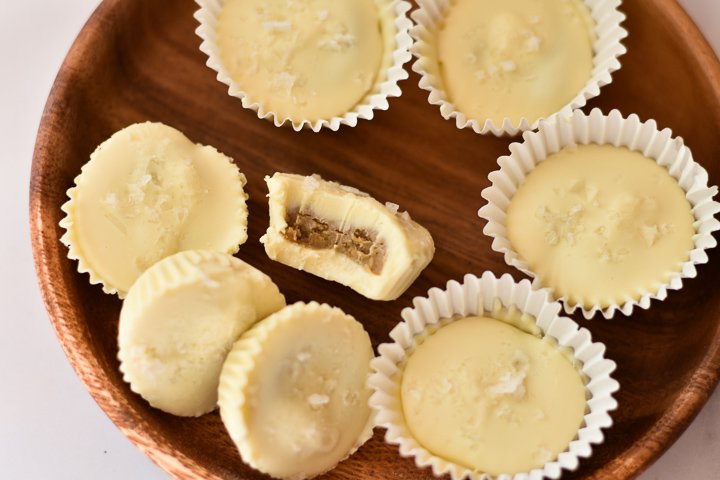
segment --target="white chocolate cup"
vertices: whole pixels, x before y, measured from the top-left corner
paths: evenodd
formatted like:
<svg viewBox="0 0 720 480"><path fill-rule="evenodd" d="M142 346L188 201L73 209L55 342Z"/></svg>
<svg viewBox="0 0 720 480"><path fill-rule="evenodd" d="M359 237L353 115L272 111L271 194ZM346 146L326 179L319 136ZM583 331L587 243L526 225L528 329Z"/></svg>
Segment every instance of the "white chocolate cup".
<svg viewBox="0 0 720 480"><path fill-rule="evenodd" d="M595 24L595 36L593 64L591 75L584 87L564 106L558 111L550 114L546 117L534 120L522 118L516 124L506 116L500 125L496 125L491 119L471 118L459 110L449 99L444 89L442 77L434 57L436 32L441 26L446 13L452 6L454 0L418 0L419 9L412 12L411 17L415 24L409 33L415 41L410 51L417 59L412 66L412 70L420 74L419 87L429 92L428 100L430 104L439 106L442 117L448 120L453 118L458 129L470 128L477 133L482 134L490 133L497 136L509 135L514 136L521 132L536 129L541 120L550 120L570 117L575 109L582 108L588 100L599 95L600 88L612 82L612 73L620 69L621 65L618 58L628 51L621 41L629 34L621 25L626 16L618 10L623 0L584 0Z"/></svg>
<svg viewBox="0 0 720 480"><path fill-rule="evenodd" d="M258 446L257 439L268 436L268 431L259 432L262 426L252 421L251 412L262 406L254 406L251 392L279 388L276 392L289 388L285 384L291 379L276 375L264 376L256 370L263 369L262 364L269 365L265 356L274 354L266 349L279 334L288 347L295 342L299 345L307 344L307 339L298 341L297 330L307 328L305 320L312 317L344 329L355 345L366 343L364 355L358 349L357 354L362 356L360 363L342 359L351 371L358 366L367 371L366 359L373 354L369 337L361 324L338 308L314 302L309 303L297 302L263 319L240 337L227 357L223 366L218 389L220 413L223 423L241 455L244 462L257 470L274 477L290 480L302 480L315 477L329 471L356 452L373 435L374 413L363 401L369 394L366 384L355 407L347 407L341 410L345 415L344 420L350 420L343 427L352 428L354 419L364 421L355 439L346 431L341 435L354 441L347 450L338 450L331 444L329 450L323 452L313 435L305 439L309 449L304 453L287 451L275 441L268 444L267 439L261 444L276 446L270 450ZM281 404L286 406L284 425L296 434L298 425L287 425L287 420L297 419L301 411L293 408L291 398L280 394ZM294 328L296 335L288 336L281 330ZM338 381L338 375L326 378L327 381ZM332 415L328 418L338 420L338 416ZM281 431L277 434L281 436L289 434ZM358 415L368 415L365 420ZM361 384L364 376L357 379ZM317 329L317 324L309 328ZM278 353L284 354L282 347Z"/></svg>
<svg viewBox="0 0 720 480"><path fill-rule="evenodd" d="M291 125L296 132L306 128L318 133L323 127L336 131L343 125L355 127L359 119L372 120L375 110L385 110L389 108L388 98L401 96L401 90L397 83L408 78L408 72L402 66L412 58L409 50L413 40L408 33L412 24L406 13L411 9L410 3L404 0L376 0L380 17L389 16L393 18L394 36L391 40L384 39L385 46L392 45L392 51L383 53L384 62L378 73L374 84L360 101L351 110L339 116L316 120L282 118L272 111L266 109L264 105L245 91L232 78L228 70L222 63L219 48L216 42L216 28L225 0L195 0L200 7L193 16L200 24L195 32L203 40L199 49L209 57L205 64L217 73L217 80L227 85L229 95L240 99L243 107L255 111L259 118L269 120L276 126Z"/></svg>
<svg viewBox="0 0 720 480"><path fill-rule="evenodd" d="M565 313L572 313L580 307L585 318L590 320L599 310L606 319L612 318L617 310L626 315L631 315L635 306L648 309L652 299L664 300L669 290L678 290L683 287L682 278L694 278L697 274L696 265L707 263L708 258L705 250L717 245L711 233L720 229L720 222L714 217L720 210L720 204L712 199L718 192L718 186L708 186L708 172L694 160L690 150L681 137L673 137L670 129L659 130L654 119L643 123L635 113L626 118L616 109L605 115L597 108L587 115L578 109L570 119L552 122L541 122L537 132L524 132L522 143L510 144L511 155L498 158L500 169L490 173L491 186L482 191L482 196L487 202L477 214L488 222L482 232L492 238L492 249L503 254L506 263L533 278L533 287L541 287L542 281L513 248L506 234L506 212L512 198L520 185L538 163L567 146L582 144L607 144L636 151L653 160L666 169L684 191L695 218L694 248L689 252L689 258L678 271L672 274L668 282L658 287L656 291L648 292L637 298L630 298L623 304L612 304L604 308L598 305L591 306L571 305L562 297L556 299L564 303Z"/></svg>
<svg viewBox="0 0 720 480"><path fill-rule="evenodd" d="M444 290L437 288L429 289L427 297L416 297L413 301L414 308L405 308L401 314L403 319L390 333L393 342L378 346L379 355L371 362L372 372L368 383L374 391L369 403L376 411L376 424L386 429L385 439L389 443L398 445L402 457L412 457L419 468L430 466L435 477L447 474L454 480L468 479L472 480L491 479L488 474L476 471L436 456L422 446L412 435L405 420L399 395L403 364L407 358L407 352L415 348L415 338L443 319L460 318L481 314L492 310L497 299L506 308L514 306L521 312L532 316L543 334L556 340L559 347L567 347L572 350L574 358L582 362L581 372L586 376L587 407L582 426L576 436L556 459L528 472L495 477L504 480L559 478L563 470L574 470L578 467L580 459L590 457L593 445L604 441L602 430L611 426L613 421L608 413L618 407L613 395L619 388L619 383L610 376L617 365L604 357L605 347L602 343L592 341L590 332L566 317L559 316L561 304L550 301L548 289L534 290L527 279L516 283L508 273L499 278L486 271L479 277L469 274L465 275L463 282L449 281Z"/></svg>

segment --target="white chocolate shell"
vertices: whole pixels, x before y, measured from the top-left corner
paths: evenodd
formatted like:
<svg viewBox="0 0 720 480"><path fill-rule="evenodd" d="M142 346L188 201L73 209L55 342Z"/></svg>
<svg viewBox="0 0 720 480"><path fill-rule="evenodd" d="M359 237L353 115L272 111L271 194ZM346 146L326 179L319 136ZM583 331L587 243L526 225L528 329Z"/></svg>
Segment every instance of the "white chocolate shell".
<svg viewBox="0 0 720 480"><path fill-rule="evenodd" d="M380 26L383 35L384 49L383 59L373 84L362 99L350 110L339 115L321 119L291 118L277 114L258 99L253 97L231 77L229 70L222 62L217 40L217 28L220 15L226 0L195 0L200 7L195 13L194 17L200 24L195 33L202 39L200 50L208 56L206 65L217 73L217 80L228 86L228 94L241 100L242 106L255 112L259 118L269 120L277 127L289 125L296 131L307 129L317 132L325 128L335 131L342 125L355 127L360 119L372 120L375 110L385 110L389 109L388 98L399 97L401 92L398 82L408 78L408 73L402 66L412 58L409 51L413 41L408 32L412 24L406 14L411 8L411 3L401 0L376 0Z"/></svg>
<svg viewBox="0 0 720 480"><path fill-rule="evenodd" d="M708 185L708 172L693 159L692 153L681 137L673 137L671 129L660 130L654 120L642 122L636 114L625 117L616 109L606 115L594 108L589 114L576 110L571 119L552 122L541 122L538 132L525 132L522 142L510 145L510 155L498 158L499 169L489 174L491 185L482 191L482 196L487 202L477 214L488 222L482 232L492 238L492 249L503 254L506 263L533 278L533 287L545 287L544 279L539 277L516 251L508 239L506 225L507 209L516 191L527 175L544 159L568 146L590 144L611 145L639 152L666 169L684 192L695 219L695 234L692 238L692 248L688 253L687 260L678 266L677 271L671 272L667 283L660 280L652 291L628 292L626 300L621 303L583 305L571 302L554 292L555 298L562 302L568 314L580 309L587 320L599 312L608 320L618 312L630 316L635 307L649 308L652 300L664 300L670 290L679 290L683 285L682 278L694 278L697 274L696 265L708 262L706 250L718 245L712 234L720 229L720 223L716 217L720 209L720 204L715 199L719 187Z"/></svg>
<svg viewBox="0 0 720 480"><path fill-rule="evenodd" d="M459 129L469 128L480 134L492 134L497 136L510 135L514 136L523 131L535 129L542 118L536 119L521 118L519 122L514 122L506 116L500 124L484 118L471 118L456 107L449 98L442 79L436 53L437 48L436 33L453 4L453 0L418 0L419 7L411 15L415 25L409 32L415 41L410 51L417 58L411 69L420 75L419 85L421 89L428 91L428 102L439 107L441 116L447 120L453 120ZM569 117L575 109L582 108L591 99L599 95L602 87L612 82L612 74L622 66L618 59L628 50L622 43L629 33L621 26L626 16L619 10L622 0L584 0L595 23L595 34L593 66L590 78L580 91L565 105L556 112L549 113L544 119L549 120Z"/></svg>
<svg viewBox="0 0 720 480"><path fill-rule="evenodd" d="M550 300L548 289L534 290L527 279L516 283L507 273L497 279L491 272L484 272L480 278L467 273L462 282L449 281L444 289L431 288L426 297L415 297L412 308L405 308L402 312L403 321L397 324L390 333L392 341L378 346L379 355L371 363L373 371L369 383L374 392L369 402L376 412L376 425L386 429L385 440L389 443L398 445L402 457L412 457L419 468L430 467L435 476L449 475L452 480L538 480L544 478L559 478L564 470L576 470L581 458L588 458L592 453L593 445L604 442L603 430L612 426L611 411L618 407L614 395L620 385L611 375L617 364L605 358L605 346L599 342L593 342L589 330L580 327L569 318L559 316L561 305ZM469 316L481 315L492 310L498 301L503 308L514 308L533 317L536 325L543 336L552 338L559 347L572 353L573 358L582 364L581 372L586 379L587 407L582 426L564 451L541 467L522 473L492 476L438 456L425 448L413 435L406 423L399 392L404 364L416 345L416 339L442 323Z"/></svg>
<svg viewBox="0 0 720 480"><path fill-rule="evenodd" d="M181 416L199 416L214 410L217 404L217 388L221 369L227 354L240 335L259 320L285 306L285 299L269 277L246 263L230 255L212 251L197 250L181 252L165 258L143 273L130 290L121 310L118 335L120 370L133 391L139 394L153 406L166 412Z"/></svg>
<svg viewBox="0 0 720 480"><path fill-rule="evenodd" d="M159 123L146 122L129 126L117 132L97 148L75 179L75 186L68 190L69 200L61 207L66 215L59 224L66 231L60 240L69 248L68 257L78 261L78 272L89 272L91 284L101 283L105 293L117 293L121 299L142 272L159 260L178 251L199 248L235 253L247 238L247 194L242 190L247 181L231 159L209 146L196 145L176 129Z"/></svg>
<svg viewBox="0 0 720 480"><path fill-rule="evenodd" d="M352 454L372 436L373 420L368 402L370 391L366 384L373 352L369 337L360 323L337 308L314 302L308 304L296 303L268 317L249 330L236 342L223 367L219 387L219 402L221 418L245 463L260 471L281 479L305 479L324 473Z"/></svg>

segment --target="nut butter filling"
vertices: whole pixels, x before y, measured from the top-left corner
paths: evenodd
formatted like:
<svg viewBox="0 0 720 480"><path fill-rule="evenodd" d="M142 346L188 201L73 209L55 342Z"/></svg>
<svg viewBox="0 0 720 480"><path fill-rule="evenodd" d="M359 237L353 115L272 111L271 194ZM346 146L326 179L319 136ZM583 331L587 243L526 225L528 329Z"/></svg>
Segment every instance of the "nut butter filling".
<svg viewBox="0 0 720 480"><path fill-rule="evenodd" d="M287 226L283 234L286 239L312 249L334 249L346 256L356 263L367 268L374 274L380 274L385 263L386 249L385 245L377 240L377 232L370 230L352 228L343 232L336 223L318 219L311 213L301 212L297 209L288 211Z"/></svg>

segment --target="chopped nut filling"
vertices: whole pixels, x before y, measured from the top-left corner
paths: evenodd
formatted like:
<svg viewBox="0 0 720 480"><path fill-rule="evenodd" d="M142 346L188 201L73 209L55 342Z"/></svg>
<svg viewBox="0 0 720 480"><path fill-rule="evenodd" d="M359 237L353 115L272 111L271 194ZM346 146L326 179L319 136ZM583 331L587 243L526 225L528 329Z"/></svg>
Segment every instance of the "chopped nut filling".
<svg viewBox="0 0 720 480"><path fill-rule="evenodd" d="M360 265L365 267L375 274L379 274L382 270L385 261L386 249L383 243L376 241L377 236L376 232L363 229L350 229L346 231L341 231L336 223L321 220L308 213L303 213L298 210L288 211L287 227L283 234L285 238L291 241L313 249L334 249Z"/></svg>

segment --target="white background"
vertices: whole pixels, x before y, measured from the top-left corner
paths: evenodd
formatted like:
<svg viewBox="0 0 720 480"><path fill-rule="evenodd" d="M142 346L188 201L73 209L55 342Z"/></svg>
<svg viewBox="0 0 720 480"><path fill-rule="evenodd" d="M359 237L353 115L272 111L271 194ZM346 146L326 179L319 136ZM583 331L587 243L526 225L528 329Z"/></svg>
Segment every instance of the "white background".
<svg viewBox="0 0 720 480"><path fill-rule="evenodd" d="M123 479L166 479L166 475L138 451L111 423L85 390L64 357L42 304L35 279L31 254L27 213L29 175L35 135L48 92L66 51L86 19L97 4L97 0L3 0L0 6L0 59L4 66L0 71L0 146L2 166L0 177L0 224L3 229L0 246L0 410L0 477L13 480L32 479ZM683 478L710 479L720 476L720 394L719 389L687 432L644 476L643 480ZM680 0L708 37L716 52L720 52L720 0Z"/></svg>

